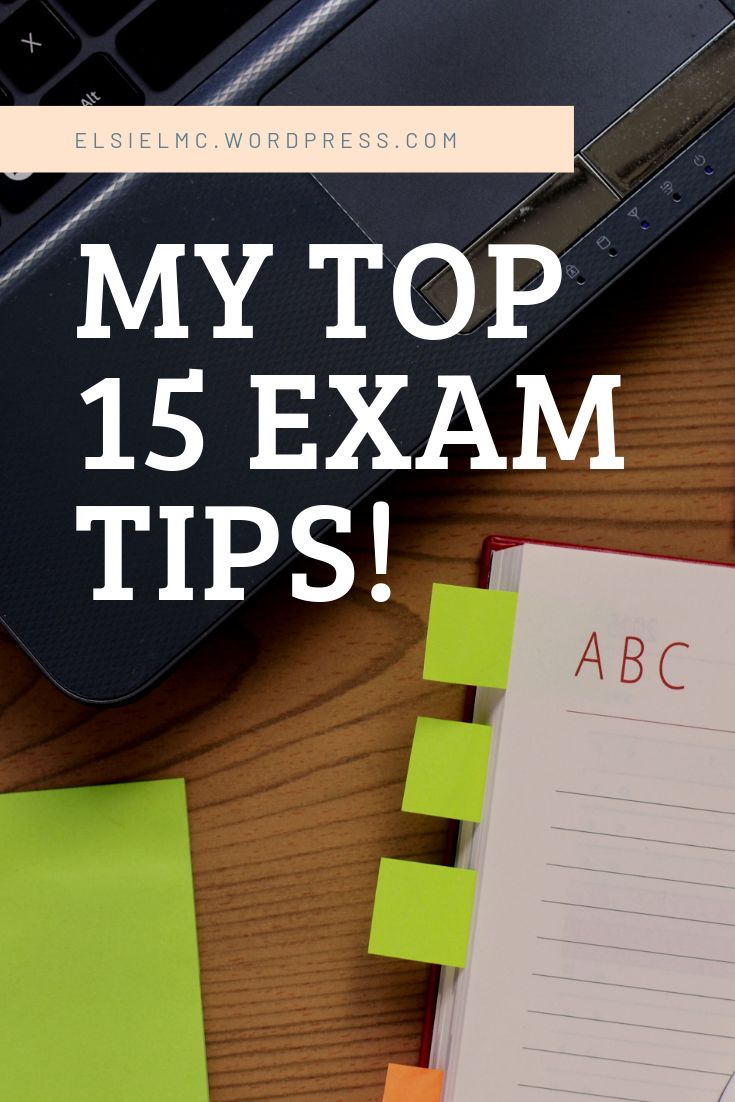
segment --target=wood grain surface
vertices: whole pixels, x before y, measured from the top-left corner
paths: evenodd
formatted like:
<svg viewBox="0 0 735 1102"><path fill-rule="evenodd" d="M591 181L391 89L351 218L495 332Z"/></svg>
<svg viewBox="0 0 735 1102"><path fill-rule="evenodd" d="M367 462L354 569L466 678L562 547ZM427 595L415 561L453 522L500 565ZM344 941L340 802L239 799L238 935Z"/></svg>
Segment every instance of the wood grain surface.
<svg viewBox="0 0 735 1102"><path fill-rule="evenodd" d="M427 979L422 966L370 958L366 951L377 862L381 854L435 860L444 846L446 823L400 813L402 787L416 715L460 716L462 691L421 681L423 640L432 581L474 584L482 538L492 532L732 561L735 466L735 249L731 196L724 196L698 216L534 358L529 370L548 373L561 408L573 415L592 372L621 372L623 385L616 402L617 437L627 468L620 472L588 470L589 449L572 465L550 460L547 472L472 473L462 455L444 473L408 473L394 479L380 494L391 503L390 604L376 605L368 595L375 579L367 511L347 544L358 560L358 587L345 601L320 607L292 602L282 579L231 620L148 697L120 709L94 710L60 696L7 637L0 640L0 788L12 790L184 775L189 791L212 1102L380 1102L387 1061L416 1061ZM510 455L518 450L520 405L512 382L491 394L487 407L491 427Z"/></svg>

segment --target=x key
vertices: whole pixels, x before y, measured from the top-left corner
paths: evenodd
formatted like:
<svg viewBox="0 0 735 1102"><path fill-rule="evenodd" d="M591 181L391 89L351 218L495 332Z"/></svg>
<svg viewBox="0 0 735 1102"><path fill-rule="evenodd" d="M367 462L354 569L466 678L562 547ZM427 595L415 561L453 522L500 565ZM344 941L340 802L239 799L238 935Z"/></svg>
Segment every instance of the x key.
<svg viewBox="0 0 735 1102"><path fill-rule="evenodd" d="M80 51L79 39L44 0L28 0L0 24L0 68L19 90L33 93L57 73Z"/></svg>

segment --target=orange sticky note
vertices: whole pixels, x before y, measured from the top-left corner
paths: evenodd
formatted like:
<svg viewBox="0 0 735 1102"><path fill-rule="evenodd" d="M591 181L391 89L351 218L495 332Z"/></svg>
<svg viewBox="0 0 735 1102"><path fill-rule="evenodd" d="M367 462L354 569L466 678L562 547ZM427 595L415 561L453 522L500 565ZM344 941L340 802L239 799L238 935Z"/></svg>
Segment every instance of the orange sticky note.
<svg viewBox="0 0 735 1102"><path fill-rule="evenodd" d="M393 1064L389 1064L383 1098L383 1102L440 1102L444 1075L443 1071L439 1070Z"/></svg>

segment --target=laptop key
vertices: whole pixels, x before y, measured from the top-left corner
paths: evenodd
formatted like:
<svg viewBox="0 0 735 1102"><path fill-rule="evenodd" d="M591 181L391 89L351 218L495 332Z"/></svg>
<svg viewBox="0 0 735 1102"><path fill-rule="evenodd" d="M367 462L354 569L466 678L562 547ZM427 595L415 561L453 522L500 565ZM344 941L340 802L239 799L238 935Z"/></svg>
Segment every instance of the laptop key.
<svg viewBox="0 0 735 1102"><path fill-rule="evenodd" d="M25 210L63 177L59 174L11 172L0 172L0 205L12 213L19 213Z"/></svg>
<svg viewBox="0 0 735 1102"><path fill-rule="evenodd" d="M143 94L106 54L98 53L87 58L81 64L47 92L41 99L42 105L97 106L123 106L143 103Z"/></svg>
<svg viewBox="0 0 735 1102"><path fill-rule="evenodd" d="M79 39L43 0L28 0L0 24L0 68L19 89L25 92L34 92L76 56L80 49Z"/></svg>
<svg viewBox="0 0 735 1102"><path fill-rule="evenodd" d="M213 0L198 7L194 18L182 13L181 0L155 0L121 30L117 37L117 46L122 56L141 77L155 90L164 90L174 83L264 6L267 0Z"/></svg>
<svg viewBox="0 0 735 1102"><path fill-rule="evenodd" d="M97 35L103 33L124 17L138 4L140 0L60 0L63 7L89 34Z"/></svg>

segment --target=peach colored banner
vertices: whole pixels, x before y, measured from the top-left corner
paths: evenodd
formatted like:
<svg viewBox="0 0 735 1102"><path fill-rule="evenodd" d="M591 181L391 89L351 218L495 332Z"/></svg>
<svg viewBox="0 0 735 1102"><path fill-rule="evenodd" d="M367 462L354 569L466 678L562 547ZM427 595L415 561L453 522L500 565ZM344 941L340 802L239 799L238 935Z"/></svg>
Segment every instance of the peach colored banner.
<svg viewBox="0 0 735 1102"><path fill-rule="evenodd" d="M64 107L12 106L0 111L0 172L416 172L571 172L573 168L573 107L464 106L236 107Z"/></svg>

